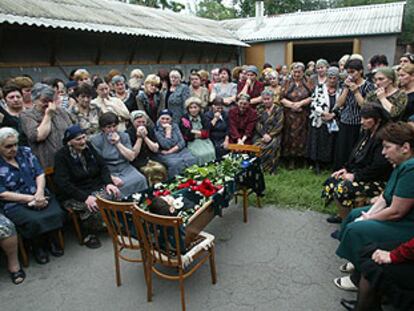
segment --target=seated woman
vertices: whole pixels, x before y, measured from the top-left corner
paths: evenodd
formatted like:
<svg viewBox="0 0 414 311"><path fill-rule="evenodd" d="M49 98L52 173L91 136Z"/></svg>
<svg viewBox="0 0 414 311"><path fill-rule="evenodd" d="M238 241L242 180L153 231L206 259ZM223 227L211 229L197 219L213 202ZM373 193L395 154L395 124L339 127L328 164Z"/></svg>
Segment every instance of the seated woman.
<svg viewBox="0 0 414 311"><path fill-rule="evenodd" d="M76 103L69 108L70 117L74 120L75 124L79 124L81 128L85 130L88 136L95 134L99 131L99 116L101 112L99 108L96 104L92 104L91 101L93 94L93 88L88 84L84 83L75 89L74 94L75 99L76 97Z"/></svg>
<svg viewBox="0 0 414 311"><path fill-rule="evenodd" d="M232 108L229 112L229 139L230 143L242 144L252 144L254 131L256 124L257 118L257 114L255 109L250 107L250 96L245 94L241 94L237 102L237 106ZM259 96L261 101L260 94Z"/></svg>
<svg viewBox="0 0 414 311"><path fill-rule="evenodd" d="M22 128L28 139L30 147L39 160L43 168L54 167L54 155L62 146L62 139L66 128L73 124L67 112L59 107L56 97L56 93L54 89L46 84L36 83L32 90L32 94L33 108L23 111L20 116Z"/></svg>
<svg viewBox="0 0 414 311"><path fill-rule="evenodd" d="M146 178L128 162L135 160L135 153L132 149L131 143L127 133L117 131L119 120L117 115L111 112L106 112L99 119L99 125L101 129L101 132L91 137L91 142L94 148L97 152L105 161L110 171L113 184L119 188L123 196L126 196L148 189Z"/></svg>
<svg viewBox="0 0 414 311"><path fill-rule="evenodd" d="M275 103L274 100L274 95L272 90L266 89L261 94L262 101L265 109L261 109L258 120L256 124L256 134L254 139L255 145L260 146L263 150L261 158L263 167L263 169L271 174L275 174L278 164L281 151L281 142L284 116L283 113L283 106L281 106L279 102Z"/></svg>
<svg viewBox="0 0 414 311"><path fill-rule="evenodd" d="M8 270L11 279L13 283L17 285L23 282L26 276L26 275L19 262L18 255L18 242L16 230L14 224L6 217L0 213L0 247L5 253L7 258Z"/></svg>
<svg viewBox="0 0 414 311"><path fill-rule="evenodd" d="M32 240L32 247L35 260L40 264L45 264L49 261L49 257L43 248L44 242L48 242L48 247L51 254L58 257L63 255L63 251L58 243L57 232L63 226L64 214L57 201L53 196L49 196L47 189L45 187L45 176L37 158L28 147L18 147L18 132L11 128L5 127L0 129L0 198L3 204L0 211L3 214L15 224L20 234L26 239Z"/></svg>
<svg viewBox="0 0 414 311"><path fill-rule="evenodd" d="M358 273L361 269L359 258L361 250L366 244L382 242L406 242L414 237L414 190L412 186L414 178L414 128L403 122L387 124L380 132L378 136L383 140L383 152L385 156L395 167L383 193L375 203L371 206L355 209L347 217L342 224L339 236L340 244L336 252L338 256L347 260L353 265L347 264L341 266L343 270L349 271L353 266ZM350 276L334 279L335 284L342 289L353 290L357 288Z"/></svg>
<svg viewBox="0 0 414 311"><path fill-rule="evenodd" d="M366 104L361 110L361 123L364 130L361 134L360 139L350 156L349 160L342 169L336 171L325 181L322 196L328 205L333 199L338 208L340 216L333 216L328 218L327 221L333 223L340 223L346 216L351 208L355 206L355 200L358 198L371 198L380 195L392 170L391 166L382 154L382 148L381 141L377 136L378 132L387 120L386 112L378 104Z"/></svg>
<svg viewBox="0 0 414 311"><path fill-rule="evenodd" d="M222 97L216 97L212 103L212 110L208 111L205 115L207 120L210 134L210 139L214 145L216 157L217 159L221 159L223 155L227 154L229 152L227 150L229 142L228 123L228 114L224 110L224 103Z"/></svg>
<svg viewBox="0 0 414 311"><path fill-rule="evenodd" d="M165 109L160 112L160 116L154 129L155 136L160 147L160 151L155 159L167 166L169 178L172 178L180 174L186 168L195 164L196 160L194 157L185 146L185 142L183 137L177 124L173 122L171 110Z"/></svg>
<svg viewBox="0 0 414 311"><path fill-rule="evenodd" d="M105 194L106 193L115 197L120 197L120 191L112 182L109 170L101 156L96 152L91 144L87 142L87 136L85 130L78 125L74 125L65 130L64 141L65 145L58 151L55 157L55 173L54 178L60 198L65 208L72 208L80 217L83 229L84 239L84 244L90 248L97 248L101 246L100 242L96 234L98 231L103 229L102 224L102 220L96 202L96 196Z"/></svg>
<svg viewBox="0 0 414 311"><path fill-rule="evenodd" d="M159 145L156 140L153 127L149 125L150 120L147 114L142 110L137 110L132 112L131 113L131 121L133 125L127 131L133 146L133 150L136 155L135 159L131 162L132 165L146 176L149 184L151 186L159 182L162 182L167 179L167 169L160 163L154 160L159 149Z"/></svg>
<svg viewBox="0 0 414 311"><path fill-rule="evenodd" d="M185 105L186 111L188 112L181 117L179 126L185 140L188 148L192 154L197 160L197 165L203 165L216 159L214 146L209 138L208 121L201 112L202 107L200 98L195 97L191 97L186 100Z"/></svg>

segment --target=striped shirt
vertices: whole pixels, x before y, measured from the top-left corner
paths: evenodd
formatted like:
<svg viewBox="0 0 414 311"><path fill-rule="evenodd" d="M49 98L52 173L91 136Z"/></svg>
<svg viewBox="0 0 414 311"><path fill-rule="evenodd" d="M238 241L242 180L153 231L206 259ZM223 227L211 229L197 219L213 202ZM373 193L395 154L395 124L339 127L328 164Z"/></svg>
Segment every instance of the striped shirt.
<svg viewBox="0 0 414 311"><path fill-rule="evenodd" d="M359 125L361 122L360 111L360 107L352 91L349 91L346 99L345 104L341 112L340 118L340 122L344 124L351 125ZM375 89L375 85L370 82L366 80L359 88L359 92L360 92L363 98L365 98L367 94Z"/></svg>

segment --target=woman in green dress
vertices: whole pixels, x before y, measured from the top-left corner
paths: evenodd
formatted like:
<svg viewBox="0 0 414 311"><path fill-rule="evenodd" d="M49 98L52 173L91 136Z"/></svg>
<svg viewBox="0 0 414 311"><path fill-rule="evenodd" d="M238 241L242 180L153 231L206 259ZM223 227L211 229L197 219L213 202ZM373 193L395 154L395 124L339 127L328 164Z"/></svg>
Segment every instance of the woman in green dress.
<svg viewBox="0 0 414 311"><path fill-rule="evenodd" d="M350 213L343 223L339 234L340 244L336 252L337 256L351 261L340 268L343 272L359 271L359 264L360 252L365 245L370 243L394 241L403 243L414 237L414 189L413 185L414 181L414 129L405 122L387 124L379 133L379 138L383 140L383 154L395 167L383 193L375 203L371 206L355 209ZM355 290L356 286L350 276L334 279L335 284L339 287L346 290Z"/></svg>
<svg viewBox="0 0 414 311"><path fill-rule="evenodd" d="M201 112L202 107L200 98L195 97L191 97L186 100L185 105L187 112L180 119L180 129L191 153L196 159L198 165L202 165L208 162L216 160L214 144L212 142L209 138L209 128L208 121Z"/></svg>

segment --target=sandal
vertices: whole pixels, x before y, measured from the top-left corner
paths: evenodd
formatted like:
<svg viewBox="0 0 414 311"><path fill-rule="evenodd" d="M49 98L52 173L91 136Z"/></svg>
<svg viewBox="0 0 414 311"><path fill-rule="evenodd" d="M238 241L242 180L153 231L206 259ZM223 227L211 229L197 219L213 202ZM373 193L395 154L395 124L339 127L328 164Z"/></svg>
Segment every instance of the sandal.
<svg viewBox="0 0 414 311"><path fill-rule="evenodd" d="M26 277L26 275L23 269L19 268L21 269L16 272L10 272L9 270L10 277L12 281L15 285L17 285L22 284Z"/></svg>
<svg viewBox="0 0 414 311"><path fill-rule="evenodd" d="M334 284L339 288L343 290L350 291L358 291L358 289L352 281L349 275L344 277L336 278L334 280Z"/></svg>
<svg viewBox="0 0 414 311"><path fill-rule="evenodd" d="M339 267L339 270L344 273L351 273L353 272L355 268L353 264L350 262L348 262L344 264Z"/></svg>
<svg viewBox="0 0 414 311"><path fill-rule="evenodd" d="M85 246L92 249L96 249L101 247L101 243L97 236L92 234L88 234L84 239L83 242Z"/></svg>

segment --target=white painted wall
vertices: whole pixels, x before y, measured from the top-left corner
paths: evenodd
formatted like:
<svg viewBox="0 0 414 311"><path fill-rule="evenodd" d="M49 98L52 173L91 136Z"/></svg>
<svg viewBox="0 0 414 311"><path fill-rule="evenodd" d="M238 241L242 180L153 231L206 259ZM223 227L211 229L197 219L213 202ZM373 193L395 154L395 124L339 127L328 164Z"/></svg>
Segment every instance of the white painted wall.
<svg viewBox="0 0 414 311"><path fill-rule="evenodd" d="M274 66L277 64L279 64L283 65L285 61L285 42L269 42L265 44L265 62L268 62Z"/></svg>
<svg viewBox="0 0 414 311"><path fill-rule="evenodd" d="M386 36L364 37L360 37L361 43L361 53L364 58L365 65L373 55L379 54L383 54L387 56L388 61L391 67L393 65L396 49L396 44L397 38L396 35Z"/></svg>

